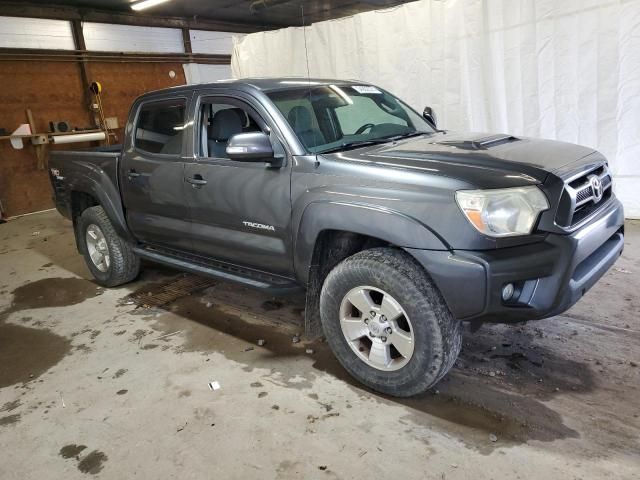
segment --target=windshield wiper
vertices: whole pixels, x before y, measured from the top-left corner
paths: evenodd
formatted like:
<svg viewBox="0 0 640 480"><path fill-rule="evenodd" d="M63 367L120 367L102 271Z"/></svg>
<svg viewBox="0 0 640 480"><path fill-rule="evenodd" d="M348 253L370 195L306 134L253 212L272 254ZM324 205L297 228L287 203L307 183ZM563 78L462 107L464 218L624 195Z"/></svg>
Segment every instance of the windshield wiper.
<svg viewBox="0 0 640 480"><path fill-rule="evenodd" d="M407 133L394 135L385 137L382 137L378 140L393 141L408 138L432 133L430 132L423 132L416 131L412 132Z"/></svg>
<svg viewBox="0 0 640 480"><path fill-rule="evenodd" d="M390 140L384 139L376 139L374 140L365 140L349 142L323 150L316 152L319 154L331 153L346 150L353 148L357 148L363 146L379 144L388 142Z"/></svg>
<svg viewBox="0 0 640 480"><path fill-rule="evenodd" d="M336 152L353 148L358 148L362 146L381 144L412 137L431 133L429 132L421 132L415 131L407 133L389 136L373 139L349 142L344 143L338 146L328 148L328 149L316 152L320 154Z"/></svg>

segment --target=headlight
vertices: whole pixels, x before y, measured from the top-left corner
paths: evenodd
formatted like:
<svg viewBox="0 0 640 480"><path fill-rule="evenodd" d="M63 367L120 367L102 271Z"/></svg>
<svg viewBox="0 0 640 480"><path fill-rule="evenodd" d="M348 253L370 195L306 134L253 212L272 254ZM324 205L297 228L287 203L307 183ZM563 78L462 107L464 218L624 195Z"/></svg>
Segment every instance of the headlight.
<svg viewBox="0 0 640 480"><path fill-rule="evenodd" d="M542 191L535 186L513 188L485 190L462 190L456 192L456 200L460 208L475 228L483 234L494 237L503 237L530 234L540 213L549 208L548 201Z"/></svg>

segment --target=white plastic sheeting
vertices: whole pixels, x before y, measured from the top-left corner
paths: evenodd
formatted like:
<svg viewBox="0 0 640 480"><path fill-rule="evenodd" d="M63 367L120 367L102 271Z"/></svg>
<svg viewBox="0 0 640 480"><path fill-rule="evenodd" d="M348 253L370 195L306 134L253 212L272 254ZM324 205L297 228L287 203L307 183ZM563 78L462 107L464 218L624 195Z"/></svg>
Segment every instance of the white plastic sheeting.
<svg viewBox="0 0 640 480"><path fill-rule="evenodd" d="M420 111L425 104L433 106L444 129L501 132L575 142L596 148L608 157L615 176L615 190L624 203L627 217L640 218L640 0L422 0L391 9L364 13L342 19L313 24L305 30L294 28L251 34L236 42L232 59L232 70L235 77L290 75L358 79L378 84L404 99Z"/></svg>

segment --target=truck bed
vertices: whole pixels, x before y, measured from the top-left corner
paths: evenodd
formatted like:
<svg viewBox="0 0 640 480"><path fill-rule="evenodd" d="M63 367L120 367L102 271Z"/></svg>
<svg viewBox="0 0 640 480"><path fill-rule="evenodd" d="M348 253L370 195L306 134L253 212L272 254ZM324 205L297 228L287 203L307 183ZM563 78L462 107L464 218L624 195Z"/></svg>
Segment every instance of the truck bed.
<svg viewBox="0 0 640 480"><path fill-rule="evenodd" d="M92 192L93 197L112 204L118 203L114 207L121 208L118 175L118 167L122 151L122 145L112 145L80 150L68 150L51 152L49 160L49 173L54 191L54 201L57 209L64 217L71 218L72 214L71 208L73 192Z"/></svg>

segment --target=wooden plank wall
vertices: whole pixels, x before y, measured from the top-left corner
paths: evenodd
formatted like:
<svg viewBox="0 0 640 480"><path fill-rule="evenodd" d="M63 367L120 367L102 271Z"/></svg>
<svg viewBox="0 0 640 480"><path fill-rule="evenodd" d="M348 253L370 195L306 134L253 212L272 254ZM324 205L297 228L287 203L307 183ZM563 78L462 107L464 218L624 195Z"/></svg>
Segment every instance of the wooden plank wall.
<svg viewBox="0 0 640 480"><path fill-rule="evenodd" d="M0 66L0 128L5 128L9 134L21 123L27 123L25 108L31 108L38 132L48 132L48 121L67 120L74 127L93 127L92 116L85 103L79 63L48 61L1 61ZM89 68L91 81L99 81L103 87L102 99L106 117L117 116L120 127L124 126L131 103L139 95L147 91L185 84L185 78L181 63L109 63L91 62ZM0 199L8 216L17 215L52 208L52 193L47 171L37 170L37 160L34 148L26 142L23 150L14 150L8 141L0 141ZM57 149L72 149L85 148L91 145L78 143L51 147ZM122 127L117 132L119 142L122 138ZM175 72L175 78L170 78L169 71Z"/></svg>

